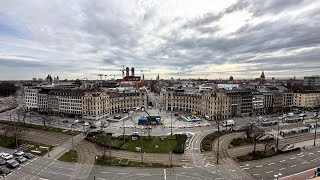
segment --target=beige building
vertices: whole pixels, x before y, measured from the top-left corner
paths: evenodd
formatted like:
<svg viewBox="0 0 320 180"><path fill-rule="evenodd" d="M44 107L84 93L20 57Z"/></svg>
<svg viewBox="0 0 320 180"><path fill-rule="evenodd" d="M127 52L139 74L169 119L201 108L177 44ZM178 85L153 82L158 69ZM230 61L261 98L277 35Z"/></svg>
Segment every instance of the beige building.
<svg viewBox="0 0 320 180"><path fill-rule="evenodd" d="M137 108L141 108L142 107L147 108L148 104L148 99L147 92L142 90L135 90L137 91L119 92L111 92L109 93L110 99L110 103L109 110L110 114L117 113L124 111L132 110Z"/></svg>
<svg viewBox="0 0 320 180"><path fill-rule="evenodd" d="M320 105L320 91L305 91L307 92L299 93L294 93L294 98L293 103L295 107L299 107L312 108L319 107Z"/></svg>
<svg viewBox="0 0 320 180"><path fill-rule="evenodd" d="M109 107L110 103L109 101L109 97L105 92L101 92L97 91L95 92L86 92L84 93L83 102L83 118L97 120L106 117L108 114L109 116Z"/></svg>
<svg viewBox="0 0 320 180"><path fill-rule="evenodd" d="M195 93L168 91L165 94L165 109L168 111L177 111L196 112L200 115L205 116L212 116L213 119L222 119L230 117L231 113L229 102L229 98L225 92L217 92L215 93L213 92Z"/></svg>

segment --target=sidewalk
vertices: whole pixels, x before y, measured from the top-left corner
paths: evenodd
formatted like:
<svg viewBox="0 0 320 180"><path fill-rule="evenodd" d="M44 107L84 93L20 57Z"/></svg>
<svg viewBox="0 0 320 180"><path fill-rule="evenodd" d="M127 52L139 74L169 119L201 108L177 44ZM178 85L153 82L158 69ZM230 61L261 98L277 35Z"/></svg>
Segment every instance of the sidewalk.
<svg viewBox="0 0 320 180"><path fill-rule="evenodd" d="M49 157L48 154L48 153L43 156L43 157L47 157L50 159L52 159L56 160L61 156L68 151L73 148L72 145L72 137L71 139L65 142L61 145L54 147L52 151L49 152ZM73 136L73 143L75 147L83 138L85 137L81 134L77 134L79 135Z"/></svg>

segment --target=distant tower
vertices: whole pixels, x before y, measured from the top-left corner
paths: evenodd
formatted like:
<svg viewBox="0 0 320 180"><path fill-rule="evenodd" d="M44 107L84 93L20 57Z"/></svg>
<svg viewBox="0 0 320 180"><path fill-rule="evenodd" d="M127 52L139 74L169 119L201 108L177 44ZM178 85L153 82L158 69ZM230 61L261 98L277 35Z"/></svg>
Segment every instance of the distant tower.
<svg viewBox="0 0 320 180"><path fill-rule="evenodd" d="M135 76L134 71L134 67L132 67L131 70L131 75L134 76Z"/></svg>
<svg viewBox="0 0 320 180"><path fill-rule="evenodd" d="M260 79L264 81L265 79L265 75L263 70L262 73L260 77Z"/></svg>
<svg viewBox="0 0 320 180"><path fill-rule="evenodd" d="M158 73L156 80L160 81L158 80L160 80L159 75Z"/></svg>
<svg viewBox="0 0 320 180"><path fill-rule="evenodd" d="M232 77L234 76L230 76L229 81L233 81L234 78Z"/></svg>
<svg viewBox="0 0 320 180"><path fill-rule="evenodd" d="M129 76L129 67L126 67L126 76Z"/></svg>

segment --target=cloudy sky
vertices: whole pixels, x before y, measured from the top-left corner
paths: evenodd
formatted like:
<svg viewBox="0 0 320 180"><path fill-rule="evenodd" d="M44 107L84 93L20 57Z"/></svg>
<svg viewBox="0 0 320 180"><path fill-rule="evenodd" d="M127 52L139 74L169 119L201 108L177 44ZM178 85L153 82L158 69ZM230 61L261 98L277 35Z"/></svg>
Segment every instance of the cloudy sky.
<svg viewBox="0 0 320 180"><path fill-rule="evenodd" d="M102 68L113 69L121 69L123 65L136 68L136 75L142 75L137 69L151 69L145 75L147 79L155 79L157 74L162 78L227 78L231 75L237 79L258 77L264 69L267 78L276 77L302 77L306 75L320 74L320 0L230 0L226 1L216 0L172 0L168 1L136 0L53 0L49 1L37 0L2 0L0 4L0 80L19 79L43 78L48 74L59 75L60 79L65 78L72 79L79 78L98 79L94 74L103 73L121 78L121 71L98 71Z"/></svg>

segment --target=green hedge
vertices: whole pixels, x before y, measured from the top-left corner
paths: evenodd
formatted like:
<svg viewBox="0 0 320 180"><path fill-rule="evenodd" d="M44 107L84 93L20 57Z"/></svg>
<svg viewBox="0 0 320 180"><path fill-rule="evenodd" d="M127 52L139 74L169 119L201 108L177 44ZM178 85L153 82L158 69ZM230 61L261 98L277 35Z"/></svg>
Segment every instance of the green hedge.
<svg viewBox="0 0 320 180"><path fill-rule="evenodd" d="M185 135L176 134L175 136L176 136L177 141L176 146L173 150L173 153L184 153L184 149L186 140L187 140L187 136Z"/></svg>
<svg viewBox="0 0 320 180"><path fill-rule="evenodd" d="M201 144L201 149L204 151L211 151L212 149L212 145L213 141L218 137L219 134L221 136L225 134L230 133L230 131L223 130L221 131L220 132L220 133L217 131L206 136L202 139Z"/></svg>

